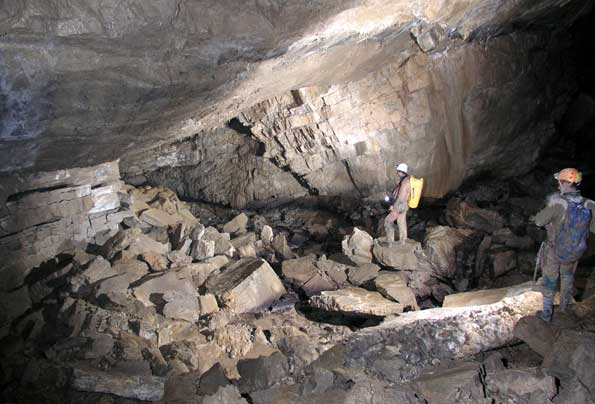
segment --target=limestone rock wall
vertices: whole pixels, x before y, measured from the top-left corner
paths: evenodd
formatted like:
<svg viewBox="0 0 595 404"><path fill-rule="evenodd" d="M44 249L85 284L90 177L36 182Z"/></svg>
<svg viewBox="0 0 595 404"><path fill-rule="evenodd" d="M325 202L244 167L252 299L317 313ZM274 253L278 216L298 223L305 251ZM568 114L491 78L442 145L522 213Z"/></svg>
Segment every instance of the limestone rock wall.
<svg viewBox="0 0 595 404"><path fill-rule="evenodd" d="M547 31L563 29L591 7L592 3L581 0L552 0L515 2L499 0L400 1L384 0L354 0L335 2L321 0L269 1L201 0L188 1L96 0L16 0L0 3L0 101L0 172L9 173L25 170L46 171L97 164L193 135L204 129L215 128L253 105L293 89L333 85L355 81L389 64L404 60L413 49L437 52L450 39L460 38L465 41L491 37L527 26L542 27Z"/></svg>
<svg viewBox="0 0 595 404"><path fill-rule="evenodd" d="M90 167L0 178L0 249L2 253L0 264L1 291L12 290L22 285L25 278L33 268L80 243L102 243L118 231L120 222L132 213L120 206L119 192L123 184L120 180L118 161Z"/></svg>
<svg viewBox="0 0 595 404"><path fill-rule="evenodd" d="M377 71L349 83L322 87L304 87L258 103L242 112L232 126L243 133L234 133L229 129L217 130L215 136L205 136L151 151L152 158L147 159L145 153L123 159L123 171L130 175L145 173L149 182L171 187L183 196L236 206L300 196L304 194L337 195L365 198L390 190L395 181L393 164L404 161L408 163L413 174L426 178L424 196L440 197L455 189L468 177L485 173L500 177L517 175L530 169L555 133L555 125L564 113L574 88L571 69L564 64L566 44L562 38L544 34L512 34L495 38L487 42L460 43L437 53L412 52L404 61L387 64Z"/></svg>

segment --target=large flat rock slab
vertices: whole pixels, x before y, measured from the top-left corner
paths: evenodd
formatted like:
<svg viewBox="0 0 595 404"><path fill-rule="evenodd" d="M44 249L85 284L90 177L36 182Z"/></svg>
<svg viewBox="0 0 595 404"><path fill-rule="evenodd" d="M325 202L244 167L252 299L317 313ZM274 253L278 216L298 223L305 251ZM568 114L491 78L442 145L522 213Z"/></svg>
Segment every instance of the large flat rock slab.
<svg viewBox="0 0 595 404"><path fill-rule="evenodd" d="M310 304L314 307L327 311L334 312L338 312L351 315L360 315L383 316L397 314L403 312L403 305L394 302L384 298L380 293L368 291L362 288L347 288L334 291L323 291L320 296L315 296L310 299Z"/></svg>
<svg viewBox="0 0 595 404"><path fill-rule="evenodd" d="M148 401L158 401L163 397L165 384L165 379L160 377L152 376L130 375L122 373L112 372L104 372L96 370L84 369L75 369L73 373L73 380L72 385L74 389L82 391L114 394L123 397Z"/></svg>
<svg viewBox="0 0 595 404"><path fill-rule="evenodd" d="M367 367L370 371L380 373L389 380L397 382L411 380L420 375L423 370L431 367L438 361L464 358L510 344L514 339L513 331L516 324L521 318L533 314L542 307L542 296L540 292L527 291L513 296L507 297L495 304L478 306L454 308L438 308L404 313L397 317L389 319L378 326L360 331L346 340L343 347L345 362L349 367Z"/></svg>
<svg viewBox="0 0 595 404"><path fill-rule="evenodd" d="M499 302L508 297L517 296L532 291L534 288L534 282L527 282L522 284L506 288L490 289L467 292L449 295L445 297L442 307L446 308L461 307L469 307L493 304Z"/></svg>
<svg viewBox="0 0 595 404"><path fill-rule="evenodd" d="M207 290L217 296L224 306L237 313L253 312L267 307L285 294L286 290L277 275L265 260L253 257L249 257L240 260L220 273L210 277L205 284Z"/></svg>

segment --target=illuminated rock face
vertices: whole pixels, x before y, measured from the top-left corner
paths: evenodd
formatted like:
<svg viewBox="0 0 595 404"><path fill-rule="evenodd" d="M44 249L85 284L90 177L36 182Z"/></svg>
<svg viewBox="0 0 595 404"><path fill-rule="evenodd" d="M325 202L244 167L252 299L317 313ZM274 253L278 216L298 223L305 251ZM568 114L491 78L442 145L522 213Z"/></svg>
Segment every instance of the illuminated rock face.
<svg viewBox="0 0 595 404"><path fill-rule="evenodd" d="M405 313L376 327L358 333L346 342L346 365L353 367L362 367L381 374L389 380L397 382L406 381L416 377L424 367L431 367L433 362L454 359L458 359L507 345L514 339L513 331L516 324L522 316L533 315L542 305L541 293L519 289L516 294L511 295L494 304L468 307L431 309Z"/></svg>
<svg viewBox="0 0 595 404"><path fill-rule="evenodd" d="M572 83L560 64L562 47L551 42L549 36L515 34L491 39L488 45L477 43L453 45L452 49L430 55L411 50L409 59L389 62L359 79L345 84L308 87L278 95L242 111L232 126L241 133L225 129L203 132L191 140L151 150L147 160L147 153L131 154L122 160L122 170L129 178L143 173L150 183L167 185L186 196L240 207L310 194L347 196L357 198L380 194L392 188L396 180L394 164L407 161L412 173L425 179L424 196L440 197L456 188L468 177L487 172L499 176L517 175L530 169L554 133L554 125L564 113Z"/></svg>
<svg viewBox="0 0 595 404"><path fill-rule="evenodd" d="M223 126L230 119L242 115L240 120L253 128L254 151L243 145L237 161L215 178L219 181L233 171L248 184L237 196L211 190L208 184L198 184L206 199L238 205L300 193L340 194L379 189L392 182L391 164L406 157L416 172L428 179L428 195L439 195L457 186L465 177L486 169L523 169L532 163L565 102L566 82L560 75L557 41L527 34L497 37L529 22L553 36L548 21L555 21L555 28L563 28L582 13L583 1L552 0L519 4L494 0L416 1L405 2L356 0L341 2L299 0L289 3L276 0L248 2L203 0L188 2L124 0L46 2L23 0L0 10L2 70L0 74L0 172L6 174L25 169L37 171L86 166L123 157L155 158L147 150ZM289 107L291 116L274 116ZM261 192L260 187L273 184L271 192ZM127 165L123 173L137 174Z"/></svg>

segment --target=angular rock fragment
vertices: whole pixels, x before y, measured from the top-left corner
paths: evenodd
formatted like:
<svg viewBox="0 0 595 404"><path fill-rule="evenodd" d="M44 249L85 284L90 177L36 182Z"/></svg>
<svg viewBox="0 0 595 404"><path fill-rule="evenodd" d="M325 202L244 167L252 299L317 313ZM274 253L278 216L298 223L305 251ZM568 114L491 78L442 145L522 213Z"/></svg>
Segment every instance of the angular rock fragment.
<svg viewBox="0 0 595 404"><path fill-rule="evenodd" d="M255 244L257 240L255 233L252 232L238 237L231 240L231 244L237 252L240 258L251 257L256 256L256 249Z"/></svg>
<svg viewBox="0 0 595 404"><path fill-rule="evenodd" d="M144 210L139 216L139 219L144 222L152 226L161 227L176 226L179 221L181 221L181 218L174 215L169 214L163 210L159 209L152 208Z"/></svg>
<svg viewBox="0 0 595 404"><path fill-rule="evenodd" d="M190 322L196 322L200 316L201 312L197 296L196 295L176 290L169 290L164 293L162 298L166 303L163 308L163 315L167 318L184 320Z"/></svg>
<svg viewBox="0 0 595 404"><path fill-rule="evenodd" d="M595 340L592 332L576 330L564 329L560 333L553 344L547 352L544 357L543 367L546 368L549 374L562 378L570 378L574 376L590 391L592 395L595 393L595 368L593 364L595 360Z"/></svg>
<svg viewBox="0 0 595 404"><path fill-rule="evenodd" d="M373 251L374 257L383 265L400 270L415 271L431 271L431 269L425 260L421 259L423 255L423 251L420 243L414 241L408 242L404 245L397 243L386 244L376 240L374 244Z"/></svg>
<svg viewBox="0 0 595 404"><path fill-rule="evenodd" d="M485 377L485 381L488 397L494 399L498 402L506 402L510 400L514 402L541 403L551 402L557 392L556 382L554 377L544 374L542 370L537 368L527 368L523 369L503 369L494 373L488 373Z"/></svg>
<svg viewBox="0 0 595 404"><path fill-rule="evenodd" d="M327 311L334 312L340 312L345 314L360 315L383 316L392 315L402 313L403 309L402 305L386 299L376 292L372 292L361 288L347 288L334 291L324 291L318 296L313 296L310 300L310 304L314 307Z"/></svg>
<svg viewBox="0 0 595 404"><path fill-rule="evenodd" d="M101 249L101 255L107 259L107 260L111 260L117 253L123 250L128 247L133 240L137 237L142 234L141 230L138 228L129 228L131 229L126 229L119 232L107 241L104 244Z"/></svg>
<svg viewBox="0 0 595 404"><path fill-rule="evenodd" d="M373 238L366 232L354 227L351 235L344 238L342 242L342 247L343 253L349 257L353 262L363 264L372 262L372 254Z"/></svg>
<svg viewBox="0 0 595 404"><path fill-rule="evenodd" d="M492 233L495 231L504 227L504 220L498 212L480 208L468 202L453 197L448 203L447 208L447 220L451 226L462 228L468 228L483 231L487 233Z"/></svg>
<svg viewBox="0 0 595 404"><path fill-rule="evenodd" d="M173 268L183 267L191 264L192 262L192 257L191 257L187 255L183 252L178 250L179 251L173 251L167 254L167 258L170 263L170 267Z"/></svg>
<svg viewBox="0 0 595 404"><path fill-rule="evenodd" d="M479 402L484 399L484 389L480 379L479 368L479 364L474 362L459 364L453 368L432 370L421 375L413 384L414 388L418 393L422 397L429 403L448 403Z"/></svg>
<svg viewBox="0 0 595 404"><path fill-rule="evenodd" d="M266 247L271 245L273 241L274 235L272 228L268 225L264 225L261 232L261 239L263 243Z"/></svg>
<svg viewBox="0 0 595 404"><path fill-rule="evenodd" d="M235 255L235 249L232 245L230 241L230 237L229 233L220 233L213 227L209 227L205 229L202 240L209 241L213 241L215 244L214 251L215 255L224 255L231 258Z"/></svg>
<svg viewBox="0 0 595 404"><path fill-rule="evenodd" d="M359 286L369 281L373 280L377 276L380 269L378 265L370 263L365 263L359 265L355 267L350 267L347 269L348 277L349 281L352 285Z"/></svg>
<svg viewBox="0 0 595 404"><path fill-rule="evenodd" d="M152 376L143 376L129 375L124 373L106 372L95 370L74 369L73 374L72 385L74 389L83 391L114 394L123 397L149 401L158 401L163 397L164 391L165 379L160 377Z"/></svg>
<svg viewBox="0 0 595 404"><path fill-rule="evenodd" d="M409 307L413 310L419 310L419 307L412 289L408 287L405 279L400 273L385 271L380 271L374 281L377 290L385 297L401 304L404 308Z"/></svg>
<svg viewBox="0 0 595 404"><path fill-rule="evenodd" d="M205 316L217 312L219 309L218 304L216 298L213 294L208 294L199 296L200 312L200 316Z"/></svg>
<svg viewBox="0 0 595 404"><path fill-rule="evenodd" d="M276 253L284 260L293 259L295 255L289 246L286 239L285 235L280 233L275 236L273 240L273 247Z"/></svg>
<svg viewBox="0 0 595 404"><path fill-rule="evenodd" d="M501 276L507 273L516 268L517 264L517 259L516 255L514 251L499 251L491 254L492 264L492 270L490 275L494 278Z"/></svg>
<svg viewBox="0 0 595 404"><path fill-rule="evenodd" d="M149 252L152 252L162 254L167 254L169 250L169 245L158 242L147 236L143 234L141 234L132 241L127 249L131 255L136 256Z"/></svg>
<svg viewBox="0 0 595 404"><path fill-rule="evenodd" d="M435 226L428 231L425 240L425 252L434 273L444 278L451 279L457 275L457 254L464 249L466 242L476 233L472 230L464 229L457 229L445 226Z"/></svg>
<svg viewBox="0 0 595 404"><path fill-rule="evenodd" d="M132 289L134 296L146 306L157 306L162 304L166 293L173 291L186 295L193 296L196 298L196 290L191 280L185 279L179 279L177 275L173 272L168 272L163 274L155 274L154 276L150 277L140 284Z"/></svg>
<svg viewBox="0 0 595 404"><path fill-rule="evenodd" d="M334 290L338 287L334 280L316 265L316 256L313 254L294 259L284 261L282 264L282 272L285 279L297 289L302 291L308 296L313 296L325 290Z"/></svg>
<svg viewBox="0 0 595 404"><path fill-rule="evenodd" d="M247 226L249 218L245 213L241 213L233 218L232 220L226 223L223 227L223 232L228 233L231 235L240 235L246 233L247 229Z"/></svg>
<svg viewBox="0 0 595 404"><path fill-rule="evenodd" d="M146 252L140 256L140 259L148 264L151 271L154 272L158 272L165 271L168 267L169 262L165 255L153 252Z"/></svg>
<svg viewBox="0 0 595 404"><path fill-rule="evenodd" d="M260 390L267 388L279 381L289 372L289 366L287 358L280 352L276 352L268 356L261 356L255 359L240 360L237 365L238 371L240 375L239 388L240 392L248 392Z"/></svg>
<svg viewBox="0 0 595 404"><path fill-rule="evenodd" d="M193 242L192 252L191 254L193 259L197 260L201 260L213 257L216 253L215 242L213 241L209 241L202 239Z"/></svg>
<svg viewBox="0 0 595 404"><path fill-rule="evenodd" d="M226 265L230 261L225 255L217 255L219 256L212 257L198 263L194 263L181 268L176 269L177 276L181 279L186 279L184 278L192 279L195 285L199 288L204 283L211 274Z"/></svg>
<svg viewBox="0 0 595 404"><path fill-rule="evenodd" d="M281 281L267 262L258 258L245 258L226 268L222 273L212 275L205 284L206 289L217 296L224 306L237 313L257 311L267 307L282 296L286 291Z"/></svg>

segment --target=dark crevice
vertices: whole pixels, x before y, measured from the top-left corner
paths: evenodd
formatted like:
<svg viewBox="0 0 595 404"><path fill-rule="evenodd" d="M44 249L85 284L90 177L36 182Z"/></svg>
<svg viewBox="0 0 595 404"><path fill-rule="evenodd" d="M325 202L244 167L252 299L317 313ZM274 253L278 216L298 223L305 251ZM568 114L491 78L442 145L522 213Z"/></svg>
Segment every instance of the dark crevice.
<svg viewBox="0 0 595 404"><path fill-rule="evenodd" d="M61 189L68 188L68 186L64 185L59 185L51 187L43 188L32 190L30 190L21 192L10 195L6 200L7 204L9 202L15 202L22 199L27 196L32 194L39 193L49 192Z"/></svg>

